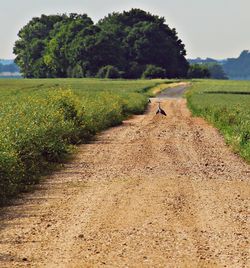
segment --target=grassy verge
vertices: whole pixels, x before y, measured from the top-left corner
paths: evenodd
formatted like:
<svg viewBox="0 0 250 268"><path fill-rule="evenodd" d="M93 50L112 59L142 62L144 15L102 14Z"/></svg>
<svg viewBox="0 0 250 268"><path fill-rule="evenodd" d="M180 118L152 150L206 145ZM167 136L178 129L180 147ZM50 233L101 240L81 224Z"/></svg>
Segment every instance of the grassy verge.
<svg viewBox="0 0 250 268"><path fill-rule="evenodd" d="M232 146L235 151L248 161L250 161L250 82L246 81L225 81L205 80L203 81L195 80L187 95L188 105L194 115L201 116L210 122L216 127L218 128L225 138L226 142Z"/></svg>
<svg viewBox="0 0 250 268"><path fill-rule="evenodd" d="M0 87L0 200L0 204L31 185L38 182L41 175L52 165L59 162L71 151L72 145L88 141L96 132L120 123L127 115L142 113L147 105L147 99L151 88L165 82L161 80L143 80L133 81L119 80L115 81L109 80L87 79L47 79L43 80L0 80Z"/></svg>

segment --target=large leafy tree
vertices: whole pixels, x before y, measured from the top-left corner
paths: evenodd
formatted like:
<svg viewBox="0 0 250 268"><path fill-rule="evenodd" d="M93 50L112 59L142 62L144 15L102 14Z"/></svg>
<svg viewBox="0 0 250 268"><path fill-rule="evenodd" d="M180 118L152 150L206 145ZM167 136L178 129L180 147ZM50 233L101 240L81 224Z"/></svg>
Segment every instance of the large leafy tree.
<svg viewBox="0 0 250 268"><path fill-rule="evenodd" d="M19 31L18 36L19 38L16 42L14 48L14 52L17 56L15 60L19 67L23 75L28 78L39 77L46 77L47 69L46 71L46 66L43 60L43 55L49 38L50 32L54 27L55 24L63 20L65 16L63 15L55 15L49 16L43 15L39 18L34 18L25 26Z"/></svg>
<svg viewBox="0 0 250 268"><path fill-rule="evenodd" d="M141 73L147 64L152 64L164 68L168 77L175 77L186 76L188 68L188 64L185 58L186 53L185 48L182 42L178 37L175 29L170 29L168 25L165 23L165 19L151 14L139 9L132 9L131 11L127 12L111 14L99 21L98 25L105 34L110 33L114 34L121 48L121 53L119 59L122 58L125 63L127 64L123 65L125 73L130 77L137 72L139 76L141 70Z"/></svg>
<svg viewBox="0 0 250 268"><path fill-rule="evenodd" d="M75 42L81 35L81 40L84 40L86 36L93 35L94 33L94 27L93 22L86 14L80 15L75 14L71 14L56 25L54 27L50 33L50 39L47 45L44 56L44 61L49 71L50 76L55 77L64 77L71 76L72 72L69 70L77 69L82 68L80 63L80 59L76 57L77 51L72 55L72 50L74 51L75 46ZM83 54L83 61L87 61L86 60Z"/></svg>
<svg viewBox="0 0 250 268"><path fill-rule="evenodd" d="M145 70L147 65L153 65L164 69L167 77L177 77L186 76L188 68L188 64L185 58L186 53L185 48L182 42L178 37L175 29L170 29L163 18L158 17L139 9L133 9L128 12L110 14L95 25L91 19L85 14L81 15L75 14L65 15L47 16L43 15L39 18L32 19L19 33L19 40L15 43L14 52L17 56L16 61L25 77L72 77L95 76L102 67L110 65L120 70L124 77L129 78L139 78Z"/></svg>

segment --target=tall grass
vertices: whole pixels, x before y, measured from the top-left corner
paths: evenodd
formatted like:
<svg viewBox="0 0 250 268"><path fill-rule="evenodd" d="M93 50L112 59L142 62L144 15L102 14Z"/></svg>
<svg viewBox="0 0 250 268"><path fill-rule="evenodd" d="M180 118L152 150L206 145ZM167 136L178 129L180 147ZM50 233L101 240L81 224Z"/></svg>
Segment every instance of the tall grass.
<svg viewBox="0 0 250 268"><path fill-rule="evenodd" d="M223 81L207 80L203 81L195 80L187 95L188 104L193 113L194 114L203 117L210 122L216 127L218 128L225 138L226 142L232 146L235 151L248 161L250 161L250 81Z"/></svg>
<svg viewBox="0 0 250 268"><path fill-rule="evenodd" d="M128 81L122 80L118 81L89 79L58 79L52 80L0 80L0 202L3 202L20 191L37 182L51 164L61 161L70 151L72 144L82 143L90 139L95 133L108 127L121 123L124 118L130 114L143 112L147 104L148 89L163 82L158 80L152 81Z"/></svg>

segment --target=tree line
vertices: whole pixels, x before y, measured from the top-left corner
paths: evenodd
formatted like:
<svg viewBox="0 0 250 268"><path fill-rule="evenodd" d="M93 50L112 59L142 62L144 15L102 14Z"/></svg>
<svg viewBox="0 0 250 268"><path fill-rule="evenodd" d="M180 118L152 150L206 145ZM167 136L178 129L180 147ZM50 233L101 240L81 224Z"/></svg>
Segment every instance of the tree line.
<svg viewBox="0 0 250 268"><path fill-rule="evenodd" d="M242 52L238 58L230 58L224 63L224 67L223 65L225 71L231 79L248 80L250 79L250 51L246 50L242 51Z"/></svg>
<svg viewBox="0 0 250 268"><path fill-rule="evenodd" d="M2 64L0 61L0 73L6 73L4 72L10 73L14 73L19 72L19 69L16 64L13 63L9 64Z"/></svg>
<svg viewBox="0 0 250 268"><path fill-rule="evenodd" d="M187 77L189 65L185 57L186 53L185 47L182 41L178 38L176 30L169 27L164 18L152 14L139 9L133 9L119 13L116 12L108 15L95 24L87 14L81 14L43 15L32 19L19 31L17 40L14 47L15 61L24 77L29 78L54 78L77 77L103 77L118 78L118 77L135 79L143 77L148 78L168 78Z"/></svg>
<svg viewBox="0 0 250 268"><path fill-rule="evenodd" d="M194 63L190 64L187 76L189 77L187 78L205 78L218 79L227 80L228 78L224 70L222 65L216 62L211 62L203 63L205 62L201 63Z"/></svg>

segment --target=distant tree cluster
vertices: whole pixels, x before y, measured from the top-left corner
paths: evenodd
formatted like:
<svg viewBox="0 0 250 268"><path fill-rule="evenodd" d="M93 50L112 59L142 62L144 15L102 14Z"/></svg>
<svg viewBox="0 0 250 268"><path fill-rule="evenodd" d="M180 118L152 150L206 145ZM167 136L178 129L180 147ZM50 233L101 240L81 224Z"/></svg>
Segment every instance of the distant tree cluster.
<svg viewBox="0 0 250 268"><path fill-rule="evenodd" d="M250 51L246 50L244 50L240 55L238 58L229 58L225 63L223 67L228 76L232 79L250 79Z"/></svg>
<svg viewBox="0 0 250 268"><path fill-rule="evenodd" d="M206 66L202 64L191 64L188 71L188 78L210 78L210 73L207 67L208 66Z"/></svg>
<svg viewBox="0 0 250 268"><path fill-rule="evenodd" d="M210 78L215 79L220 79L227 80L228 78L224 70L222 65L218 63L208 63L204 65L207 67L210 74Z"/></svg>
<svg viewBox="0 0 250 268"><path fill-rule="evenodd" d="M192 64L201 64L214 63L218 63L218 61L214 59L210 58L203 59L199 57L195 59L188 59L189 63Z"/></svg>
<svg viewBox="0 0 250 268"><path fill-rule="evenodd" d="M220 64L212 62L208 63L200 63L191 64L188 71L188 78L202 78L221 79L228 79L228 78L225 73L222 66Z"/></svg>
<svg viewBox="0 0 250 268"><path fill-rule="evenodd" d="M194 59L190 59L188 60L191 65L196 64L198 64L207 65L209 69L211 78L220 79L225 79L230 78L228 79L246 80L250 80L250 51L248 50L243 50L238 58L230 58L222 60L217 60L209 58L204 59L198 58Z"/></svg>
<svg viewBox="0 0 250 268"><path fill-rule="evenodd" d="M139 78L143 76L147 78L156 77L166 77L171 78L182 77L186 77L189 65L185 57L186 53L185 46L178 37L175 29L171 29L165 22L164 18L156 16L139 9L133 9L127 12L110 14L96 24L85 14L53 15L48 16L44 15L38 18L34 18L18 32L19 39L15 42L14 51L16 57L15 61L18 65L24 77L33 78L74 77L105 77L116 78L120 77L125 78Z"/></svg>
<svg viewBox="0 0 250 268"><path fill-rule="evenodd" d="M0 62L0 73L6 73L4 72L10 73L14 73L19 72L19 69L17 65L13 63L11 64L1 64Z"/></svg>

